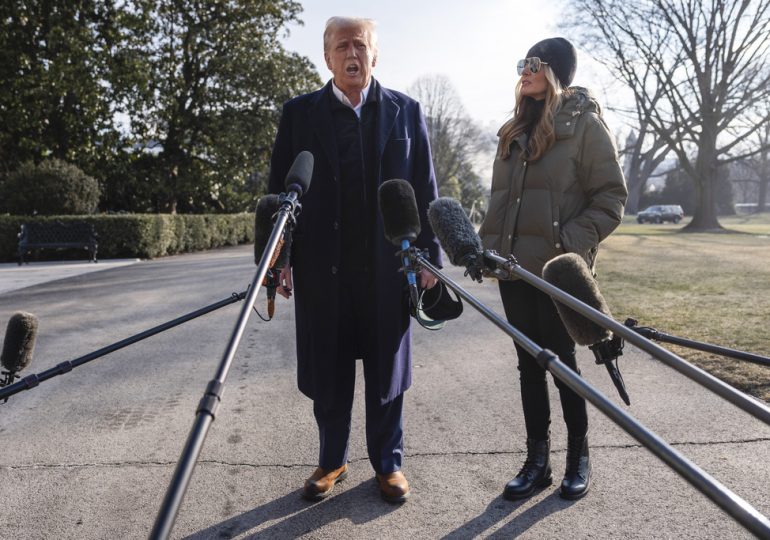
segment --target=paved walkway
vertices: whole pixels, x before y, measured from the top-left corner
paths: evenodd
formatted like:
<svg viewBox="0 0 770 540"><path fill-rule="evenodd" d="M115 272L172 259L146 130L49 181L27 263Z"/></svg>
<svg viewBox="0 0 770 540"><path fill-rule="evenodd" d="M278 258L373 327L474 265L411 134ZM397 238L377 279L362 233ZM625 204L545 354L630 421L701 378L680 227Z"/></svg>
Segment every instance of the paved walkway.
<svg viewBox="0 0 770 540"><path fill-rule="evenodd" d="M140 259L113 259L111 260L104 260L94 263L87 261L70 261L34 262L20 266L16 263L0 263L0 294L48 282L94 272L135 264L141 261Z"/></svg>
<svg viewBox="0 0 770 540"><path fill-rule="evenodd" d="M502 487L521 467L526 449L515 355L509 338L467 304L462 317L436 332L413 328L413 387L404 395L405 472L414 491L410 501L397 507L380 500L365 446L362 368L358 365L347 480L326 500L315 505L300 498L300 488L317 464L318 441L311 402L296 389L294 302L279 300L271 323L251 315L232 363L220 408L206 440L172 534L172 539L309 539L516 538L521 539L582 538L750 540L753 536L596 409L589 407L593 488L581 501L562 501L557 490L565 466L566 432L557 390L549 381L553 417L551 458L556 483L519 502L502 500ZM23 540L62 539L147 538L194 420L198 403L219 365L243 305L238 302L105 356L0 402L0 537ZM150 260L0 294L0 325L19 309L36 315L40 322L33 362L23 375L38 373L245 290L255 273L252 246L240 246ZM577 351L584 379L765 516L770 514L770 428L634 347L626 346L621 365L632 405L622 405L605 371L585 347ZM472 283L457 267L446 267L447 274L497 314L503 312L495 283ZM103 262L49 265L48 279L58 279L69 264L84 270L108 268ZM0 268L0 281L36 271L34 266ZM255 306L264 313L266 300L260 292Z"/></svg>

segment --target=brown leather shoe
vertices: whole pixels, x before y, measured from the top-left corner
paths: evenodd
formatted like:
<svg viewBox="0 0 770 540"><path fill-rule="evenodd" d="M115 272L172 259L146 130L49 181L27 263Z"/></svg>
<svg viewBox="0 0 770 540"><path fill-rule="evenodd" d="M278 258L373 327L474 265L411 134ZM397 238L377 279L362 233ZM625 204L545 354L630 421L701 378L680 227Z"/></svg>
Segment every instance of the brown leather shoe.
<svg viewBox="0 0 770 540"><path fill-rule="evenodd" d="M396 471L388 474L377 474L376 477L379 487L381 496L384 500L390 503L404 503L410 494L410 490L409 485L404 475L401 471Z"/></svg>
<svg viewBox="0 0 770 540"><path fill-rule="evenodd" d="M319 467L315 471L305 482L302 493L302 497L308 500L315 501L321 500L327 497L332 491L336 483L340 482L346 478L348 473L348 465L344 464L342 467L329 471Z"/></svg>

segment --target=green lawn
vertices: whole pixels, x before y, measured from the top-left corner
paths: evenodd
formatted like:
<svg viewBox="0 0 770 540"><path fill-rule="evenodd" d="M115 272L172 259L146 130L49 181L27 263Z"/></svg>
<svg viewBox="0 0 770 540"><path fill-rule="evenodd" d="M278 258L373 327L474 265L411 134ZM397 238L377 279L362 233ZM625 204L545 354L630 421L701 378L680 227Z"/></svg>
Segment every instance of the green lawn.
<svg viewBox="0 0 770 540"><path fill-rule="evenodd" d="M633 216L627 216L621 226L602 244L597 265L599 285L612 310L614 318L622 322L629 317L637 319L640 325L653 327L662 332L770 357L770 217L770 212L759 215L721 218L720 222L728 231L720 233L680 233L685 222L678 224L638 225ZM770 368L738 360L725 358L667 344L660 344L735 386L770 402Z"/></svg>

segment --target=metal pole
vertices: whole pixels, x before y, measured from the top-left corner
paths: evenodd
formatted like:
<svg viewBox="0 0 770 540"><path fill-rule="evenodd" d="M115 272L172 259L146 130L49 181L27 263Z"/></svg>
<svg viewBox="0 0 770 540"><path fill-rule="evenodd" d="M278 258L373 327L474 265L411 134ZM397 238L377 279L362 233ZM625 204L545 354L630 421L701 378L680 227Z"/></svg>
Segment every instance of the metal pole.
<svg viewBox="0 0 770 540"><path fill-rule="evenodd" d="M294 210L298 194L292 191L287 196L281 206L270 238L264 250L257 270L249 288L247 297L225 350L215 377L209 383L196 411L196 418L176 467L149 538L154 539L166 539L170 534L193 472L209 428L215 418L216 411L220 402L225 380L237 348L244 331L258 292L268 270L269 262L276 248L289 216Z"/></svg>
<svg viewBox="0 0 770 540"><path fill-rule="evenodd" d="M488 249L484 254L484 258L493 262L501 269L520 278L599 325L606 328L662 361L669 366L770 426L770 407L741 392L662 347L641 336L636 332L577 299L544 280L529 272L513 261L503 258Z"/></svg>
<svg viewBox="0 0 770 540"><path fill-rule="evenodd" d="M487 318L511 337L537 360L539 364L561 380L579 395L588 400L604 414L650 451L747 529L761 538L770 539L770 521L749 504L681 454L653 432L648 429L602 394L560 360L554 353L538 346L505 320L487 308L428 261L422 255L416 254L416 261L432 273Z"/></svg>
<svg viewBox="0 0 770 540"><path fill-rule="evenodd" d="M246 297L246 292L233 293L230 297L195 311L191 312L173 320L154 327L134 335L73 360L63 362L42 372L24 377L15 383L4 388L0 389L0 400L5 399L22 391L36 387L41 382L70 371L74 368L157 334L211 312L239 301Z"/></svg>
<svg viewBox="0 0 770 540"><path fill-rule="evenodd" d="M761 365L770 366L770 358L755 354L688 339L664 333L649 327L638 327L633 319L628 319L624 324L637 333L648 339L669 343L689 348L719 355L747 361Z"/></svg>

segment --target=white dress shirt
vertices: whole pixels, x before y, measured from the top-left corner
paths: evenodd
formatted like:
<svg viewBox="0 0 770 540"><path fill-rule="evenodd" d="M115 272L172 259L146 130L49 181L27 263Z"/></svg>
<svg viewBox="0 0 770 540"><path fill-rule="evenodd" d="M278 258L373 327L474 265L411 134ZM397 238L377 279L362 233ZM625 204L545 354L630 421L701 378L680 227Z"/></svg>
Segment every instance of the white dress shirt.
<svg viewBox="0 0 770 540"><path fill-rule="evenodd" d="M353 106L351 102L347 97L336 85L332 79L332 89L335 96L345 105L352 108L357 117L360 119L362 106L366 101L371 85L371 79L368 85L362 89L360 101L357 106Z"/></svg>

